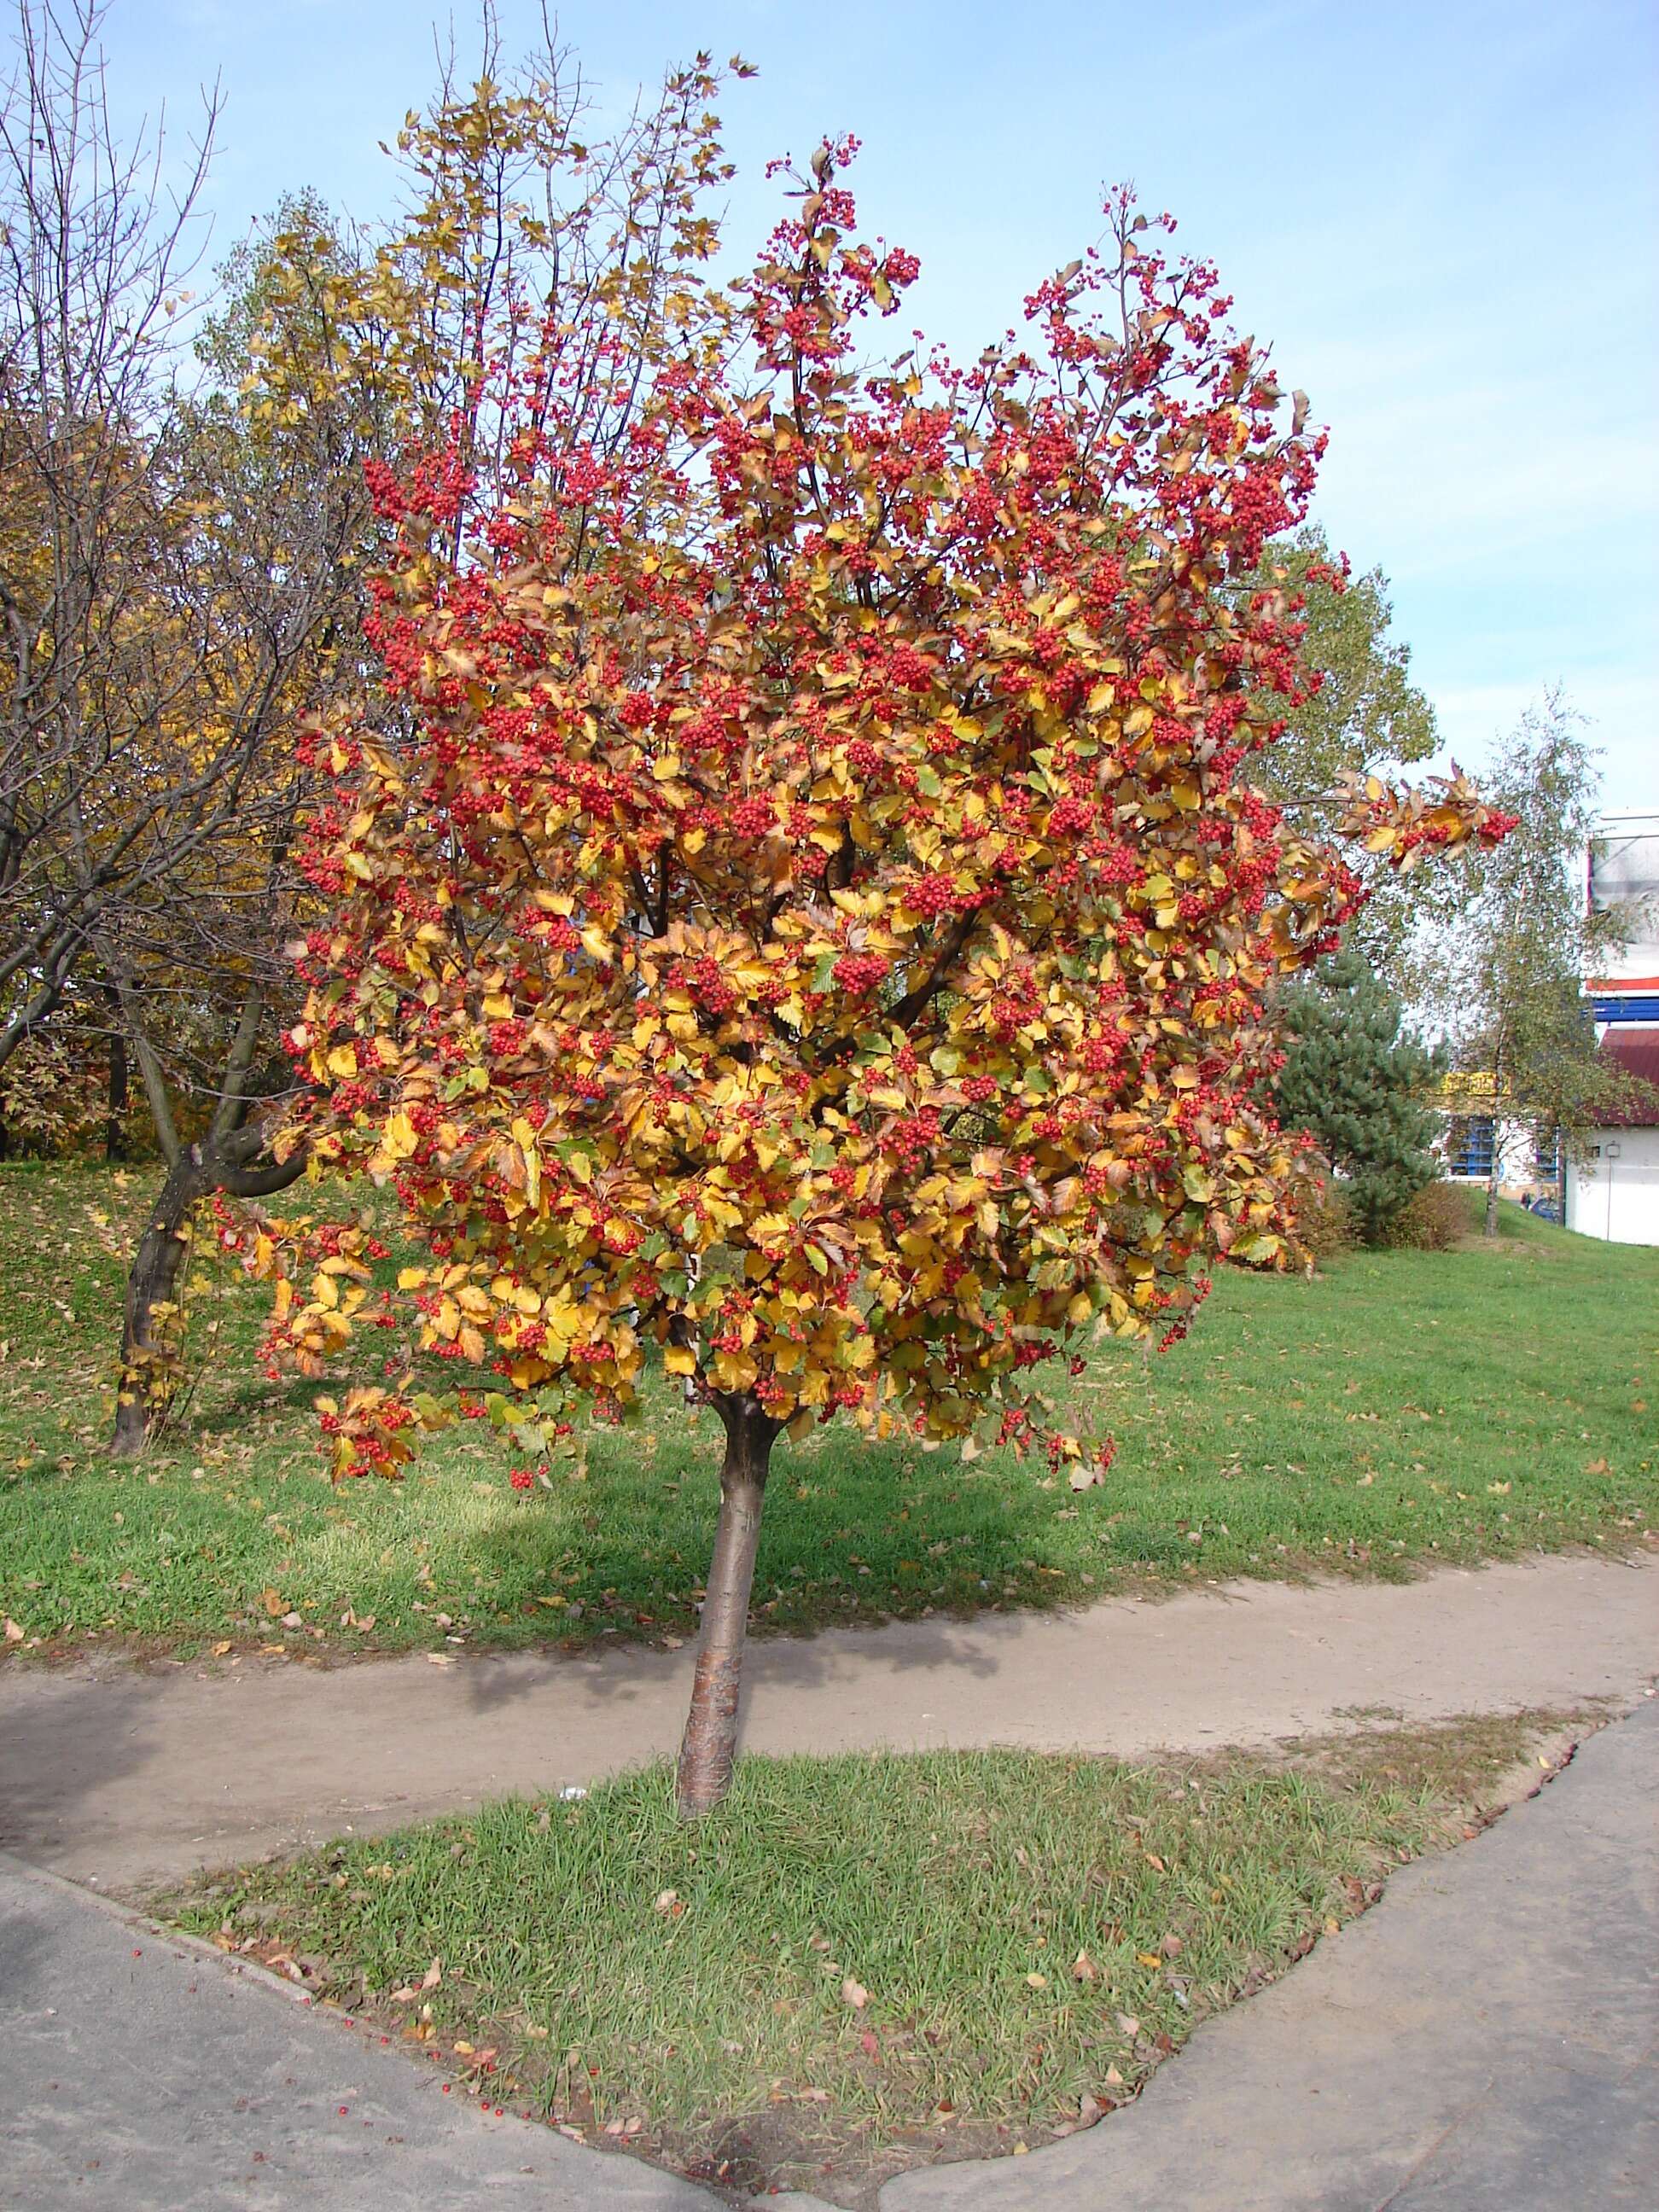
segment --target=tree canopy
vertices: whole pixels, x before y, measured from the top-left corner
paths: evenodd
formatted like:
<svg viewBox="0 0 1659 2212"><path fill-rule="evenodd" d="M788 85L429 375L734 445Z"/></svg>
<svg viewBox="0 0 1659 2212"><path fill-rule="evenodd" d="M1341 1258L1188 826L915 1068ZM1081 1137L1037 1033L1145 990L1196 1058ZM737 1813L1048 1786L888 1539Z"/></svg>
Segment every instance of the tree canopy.
<svg viewBox="0 0 1659 2212"><path fill-rule="evenodd" d="M1591 912L1583 872L1595 818L1596 760L1578 717L1557 692L1526 711L1498 750L1489 775L1492 798L1514 826L1499 845L1475 857L1455 923L1437 933L1426 966L1430 998L1445 1024L1457 1066L1488 1076L1497 1113L1570 1136L1630 1095L1625 1079L1597 1054L1595 1022L1583 990L1627 925L1618 911ZM1495 1148L1487 1212L1488 1233L1494 1233L1502 1154Z"/></svg>

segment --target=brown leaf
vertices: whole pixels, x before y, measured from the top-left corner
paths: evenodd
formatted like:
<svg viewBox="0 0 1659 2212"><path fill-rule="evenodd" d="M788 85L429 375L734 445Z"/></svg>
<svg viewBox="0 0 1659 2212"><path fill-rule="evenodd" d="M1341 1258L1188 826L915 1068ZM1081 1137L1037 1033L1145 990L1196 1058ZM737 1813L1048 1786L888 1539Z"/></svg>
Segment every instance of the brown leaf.
<svg viewBox="0 0 1659 2212"><path fill-rule="evenodd" d="M862 2010L868 2002L869 1992L854 1978L849 1976L842 1981L841 1993L843 2002L855 2009Z"/></svg>
<svg viewBox="0 0 1659 2212"><path fill-rule="evenodd" d="M1085 1948L1079 1951L1073 1963L1072 1972L1074 1978L1081 1982L1094 1982L1097 1978L1097 1968Z"/></svg>

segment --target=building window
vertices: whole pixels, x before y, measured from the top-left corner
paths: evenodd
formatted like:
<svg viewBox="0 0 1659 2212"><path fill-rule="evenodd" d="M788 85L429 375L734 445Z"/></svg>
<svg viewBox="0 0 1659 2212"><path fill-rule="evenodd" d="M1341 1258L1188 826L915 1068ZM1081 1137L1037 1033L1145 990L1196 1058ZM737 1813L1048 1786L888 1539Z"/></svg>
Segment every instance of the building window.
<svg viewBox="0 0 1659 2212"><path fill-rule="evenodd" d="M1496 1123L1492 1116L1461 1116L1453 1118L1449 1133L1447 1152L1449 1175L1457 1178L1484 1180L1489 1177L1493 1167Z"/></svg>
<svg viewBox="0 0 1659 2212"><path fill-rule="evenodd" d="M1561 1138L1559 1131L1540 1127L1534 1133L1532 1173L1536 1180L1559 1182L1562 1170Z"/></svg>

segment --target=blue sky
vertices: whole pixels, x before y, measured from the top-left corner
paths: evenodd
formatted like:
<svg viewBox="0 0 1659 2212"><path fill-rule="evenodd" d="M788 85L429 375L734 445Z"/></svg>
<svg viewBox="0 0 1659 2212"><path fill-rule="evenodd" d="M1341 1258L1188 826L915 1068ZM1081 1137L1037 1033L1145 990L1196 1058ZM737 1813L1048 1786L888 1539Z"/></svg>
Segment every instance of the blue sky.
<svg viewBox="0 0 1659 2212"><path fill-rule="evenodd" d="M1304 386L1334 433L1317 509L1335 543L1391 577L1397 622L1453 751L1472 767L1527 702L1555 682L1591 720L1609 806L1659 805L1659 20L1640 0L1441 0L1441 5L1164 0L1163 6L1054 0L1039 10L938 0L805 7L777 0L568 0L559 29L610 99L701 47L743 53L762 73L726 101L726 140L743 172L732 191L729 238L758 241L775 206L759 173L766 158L851 129L866 143L853 179L866 223L921 255L914 319L963 353L1009 323L1033 283L1097 236L1101 184L1133 179L1145 204L1180 217L1179 244L1217 259L1241 325L1273 342L1283 382ZM210 192L216 254L286 190L308 184L362 216L387 204L390 167L377 149L434 81L432 29L422 0L113 0L106 35L122 112L167 106L182 128L201 80L220 75L228 102ZM500 0L508 48L528 39L536 18L526 0ZM463 54L473 19L456 10Z"/></svg>

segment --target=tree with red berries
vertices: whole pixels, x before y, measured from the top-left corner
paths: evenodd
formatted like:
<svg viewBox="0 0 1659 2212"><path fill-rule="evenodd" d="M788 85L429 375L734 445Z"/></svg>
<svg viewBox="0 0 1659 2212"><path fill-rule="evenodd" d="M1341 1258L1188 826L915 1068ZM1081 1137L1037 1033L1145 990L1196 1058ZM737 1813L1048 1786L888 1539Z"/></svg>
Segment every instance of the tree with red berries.
<svg viewBox="0 0 1659 2212"><path fill-rule="evenodd" d="M730 1781L749 1591L772 1451L842 1413L877 1434L1042 1449L1082 1488L1110 1452L1065 1430L1037 1386L1101 1334L1181 1335L1220 1260L1283 1265L1297 1154L1261 1102L1273 1054L1267 988L1330 948L1358 892L1352 872L1252 784L1304 688L1294 598L1238 586L1306 508L1321 447L1254 345L1229 333L1213 270L1169 256L1155 226L1115 198L1108 243L1042 284L1026 303L1027 332L960 369L939 353L860 373L853 351L864 319L893 311L918 264L857 233L845 143L821 147L752 274L632 373L625 428L596 435L592 386L562 367L583 331L550 326L501 390L520 485L477 514L463 455L374 486L392 542L370 629L402 733L333 737L337 793L313 821L307 865L327 915L299 948L310 997L289 1042L313 1090L287 1142L392 1189L422 1258L400 1275L422 1355L454 1364L453 1389L358 1389L330 1413L337 1473L398 1472L415 1429L480 1391L494 1421L532 1451L574 1444L580 1411L625 1420L658 1364L725 1426L722 1500L678 1786L688 1816L717 1803ZM1345 830L1398 860L1502 831L1461 780L1430 797L1357 786ZM316 1374L368 1310L367 1271L337 1232L307 1292L282 1285L282 1337Z"/></svg>

